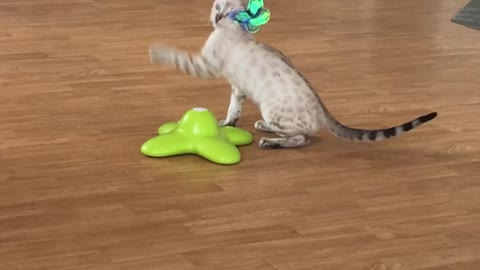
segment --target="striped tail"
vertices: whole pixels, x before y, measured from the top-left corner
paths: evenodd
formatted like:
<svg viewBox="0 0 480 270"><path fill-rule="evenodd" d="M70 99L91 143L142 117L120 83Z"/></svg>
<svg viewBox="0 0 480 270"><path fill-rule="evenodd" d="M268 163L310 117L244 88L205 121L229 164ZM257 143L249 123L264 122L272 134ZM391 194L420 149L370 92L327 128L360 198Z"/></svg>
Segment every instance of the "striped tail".
<svg viewBox="0 0 480 270"><path fill-rule="evenodd" d="M220 77L219 73L210 65L202 55L192 55L186 52L175 49L161 44L158 44L151 47L149 52L150 56L150 62L154 64L166 64L175 66L179 70L189 75L205 79L216 79Z"/></svg>
<svg viewBox="0 0 480 270"><path fill-rule="evenodd" d="M351 128L346 126L339 122L330 115L327 119L328 123L328 128L330 132L336 136L351 140L360 141L379 141L390 138L395 137L401 134L409 131L423 124L432 120L437 117L437 112L433 112L428 114L421 116L411 121L405 123L401 125L384 129L372 130L361 129Z"/></svg>

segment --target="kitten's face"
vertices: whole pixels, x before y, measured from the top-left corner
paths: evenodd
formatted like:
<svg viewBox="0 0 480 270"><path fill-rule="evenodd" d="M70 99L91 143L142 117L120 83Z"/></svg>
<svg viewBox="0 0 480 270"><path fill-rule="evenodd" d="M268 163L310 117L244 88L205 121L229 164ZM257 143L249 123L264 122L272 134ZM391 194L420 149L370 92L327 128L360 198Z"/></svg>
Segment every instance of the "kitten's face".
<svg viewBox="0 0 480 270"><path fill-rule="evenodd" d="M242 0L215 0L213 3L210 16L210 20L213 26L215 27L219 21L223 19L230 11L238 9L244 9L244 7L242 3Z"/></svg>

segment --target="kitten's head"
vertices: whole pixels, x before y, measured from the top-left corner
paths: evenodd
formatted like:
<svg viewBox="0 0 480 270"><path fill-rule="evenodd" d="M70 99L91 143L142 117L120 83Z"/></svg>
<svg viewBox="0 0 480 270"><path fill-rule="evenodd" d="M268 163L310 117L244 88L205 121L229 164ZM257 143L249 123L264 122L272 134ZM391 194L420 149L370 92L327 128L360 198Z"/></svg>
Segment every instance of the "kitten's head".
<svg viewBox="0 0 480 270"><path fill-rule="evenodd" d="M243 9L245 8L244 2L246 2L243 0L214 0L212 7L210 16L210 20L213 26L215 27L219 21L223 19L230 12L234 10Z"/></svg>

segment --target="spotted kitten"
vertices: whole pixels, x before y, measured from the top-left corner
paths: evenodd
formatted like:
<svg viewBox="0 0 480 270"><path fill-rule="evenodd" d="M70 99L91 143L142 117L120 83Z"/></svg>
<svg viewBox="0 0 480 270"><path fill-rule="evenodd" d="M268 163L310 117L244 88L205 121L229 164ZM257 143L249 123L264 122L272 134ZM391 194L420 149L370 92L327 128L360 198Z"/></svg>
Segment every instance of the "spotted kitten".
<svg viewBox="0 0 480 270"><path fill-rule="evenodd" d="M276 134L280 137L272 138L263 137L259 142L259 147L264 149L301 147L310 143L310 137L322 128L326 128L335 135L344 138L357 141L378 141L399 135L435 118L438 114L434 112L415 119L402 125L385 129L369 130L350 128L337 121L322 102L313 87L293 65L288 58L279 51L254 39L253 35L243 30L239 24L227 17L228 13L245 7L241 0L215 0L211 12L210 19L214 28L199 54L193 55L169 46L158 44L150 47L150 59L152 63L173 65L178 69L188 74L205 79L225 78L231 85L232 91L227 116L220 124L234 126L240 117L242 110L242 106L246 98L252 99L260 108L263 120L255 122L255 129Z"/></svg>

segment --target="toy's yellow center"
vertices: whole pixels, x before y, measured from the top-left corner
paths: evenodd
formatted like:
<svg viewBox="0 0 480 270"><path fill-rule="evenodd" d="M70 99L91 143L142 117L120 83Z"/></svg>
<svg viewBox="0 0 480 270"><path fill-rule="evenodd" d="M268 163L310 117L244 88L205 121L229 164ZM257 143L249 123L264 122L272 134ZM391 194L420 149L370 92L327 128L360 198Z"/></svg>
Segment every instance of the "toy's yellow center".
<svg viewBox="0 0 480 270"><path fill-rule="evenodd" d="M178 129L183 132L185 136L203 137L213 137L218 135L219 130L217 121L214 115L209 111L203 108L195 108L188 111L182 118L179 123Z"/></svg>

